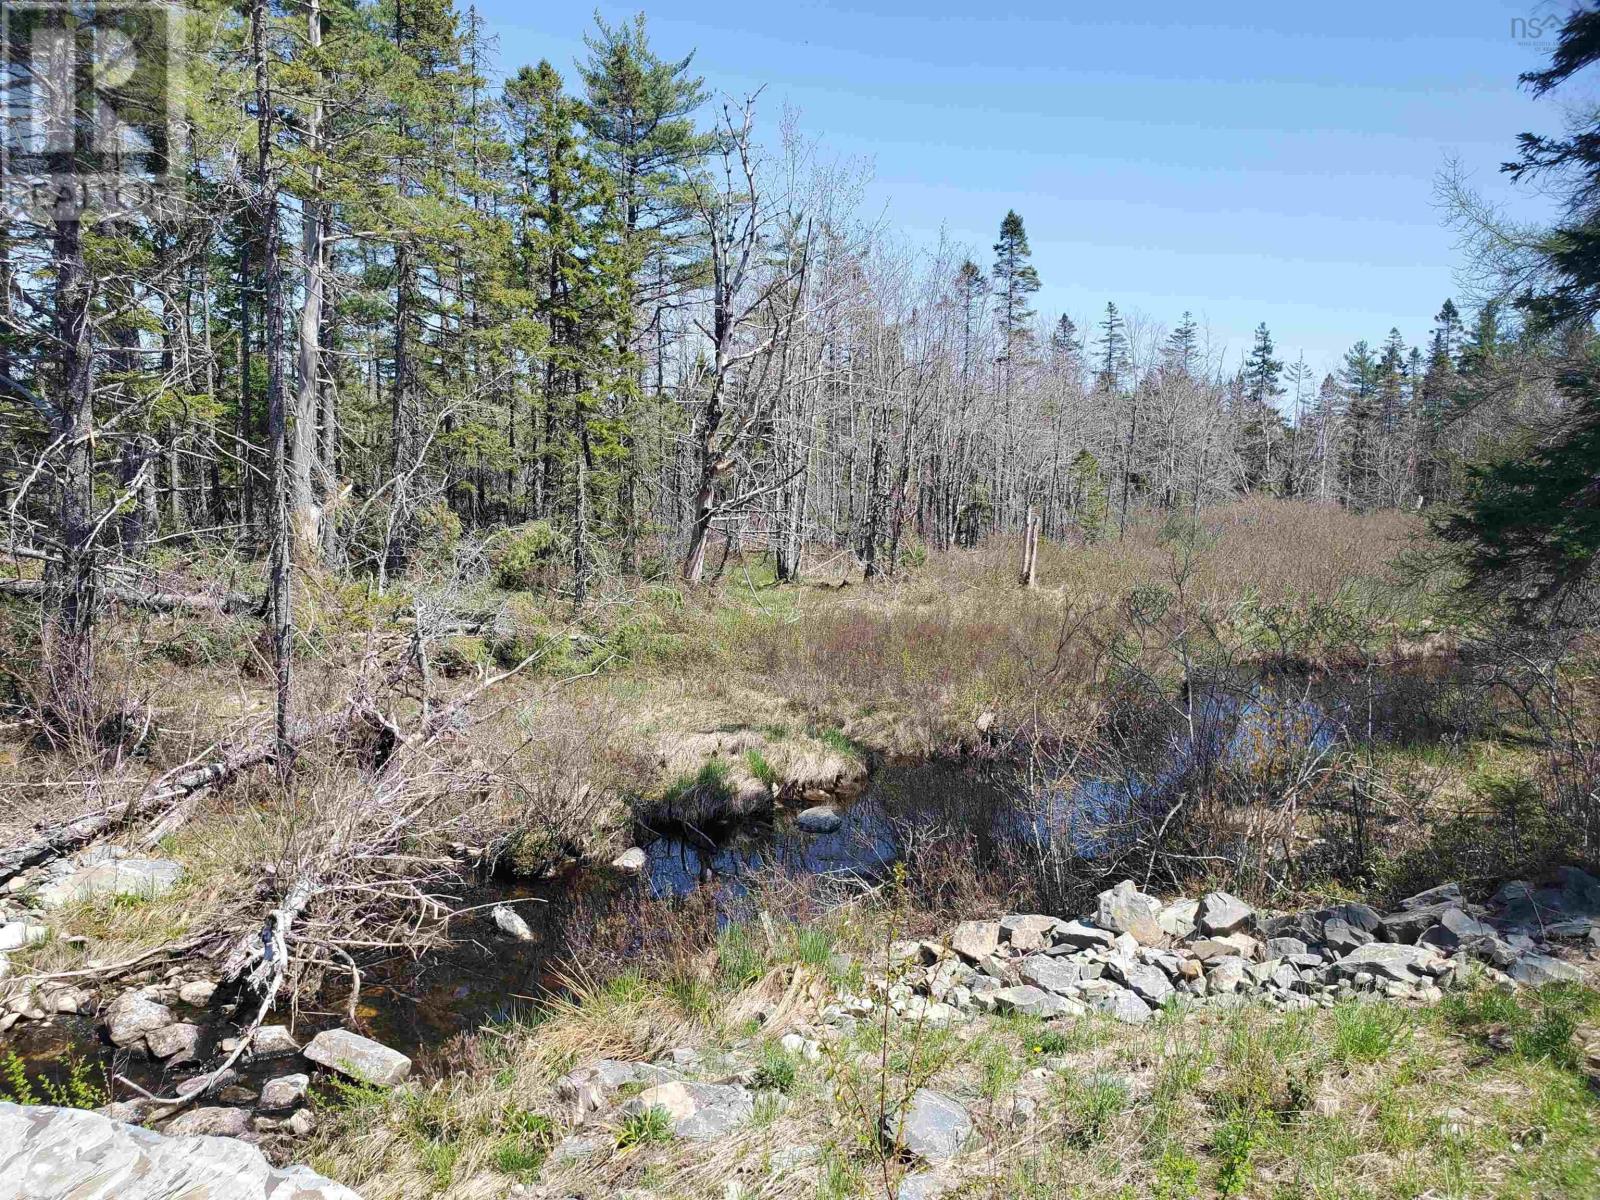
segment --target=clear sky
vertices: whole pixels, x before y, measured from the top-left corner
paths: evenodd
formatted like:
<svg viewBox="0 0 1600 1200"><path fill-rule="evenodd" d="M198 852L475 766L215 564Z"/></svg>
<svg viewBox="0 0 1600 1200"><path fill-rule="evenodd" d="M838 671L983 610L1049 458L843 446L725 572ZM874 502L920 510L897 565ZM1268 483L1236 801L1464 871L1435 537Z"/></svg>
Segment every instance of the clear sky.
<svg viewBox="0 0 1600 1200"><path fill-rule="evenodd" d="M1043 285L1036 307L1091 322L1108 300L1171 326L1189 308L1237 355L1260 320L1268 322L1282 356L1329 368L1357 337L1378 342L1392 326L1420 342L1443 298L1454 293L1457 255L1434 198L1434 178L1449 157L1461 159L1484 191L1526 216L1545 211L1536 198L1519 196L1496 172L1522 130L1556 131L1561 111L1517 89L1516 74L1544 63L1556 34L1526 20L1552 16L1560 0L1390 0L1386 3L1051 3L1008 0L761 0L748 4L658 0L644 6L656 51L668 57L696 51L695 66L712 89L740 94L765 84L762 113L770 130L785 102L799 110L803 129L840 154L868 159L874 171L866 207L918 244L934 244L942 228L984 263L1006 209L1022 213ZM506 70L546 56L569 76L596 8L590 0L477 0ZM598 11L614 22L642 6L603 2Z"/></svg>

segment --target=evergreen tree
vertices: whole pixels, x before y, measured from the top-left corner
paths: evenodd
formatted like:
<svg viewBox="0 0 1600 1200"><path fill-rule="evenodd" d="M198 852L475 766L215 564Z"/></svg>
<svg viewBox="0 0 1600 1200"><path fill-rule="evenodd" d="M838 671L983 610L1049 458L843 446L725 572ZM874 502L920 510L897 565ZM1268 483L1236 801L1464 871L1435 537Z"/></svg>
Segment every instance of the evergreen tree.
<svg viewBox="0 0 1600 1200"><path fill-rule="evenodd" d="M1032 321L1036 313L1028 306L1028 298L1041 287L1037 271L1030 263L1031 253L1022 218L1012 209L1002 220L998 239L993 248L995 259L992 272L996 302L996 321L1001 342L1000 351L1004 367L1004 391L1009 395L1018 361L1026 352L1032 337Z"/></svg>
<svg viewBox="0 0 1600 1200"><path fill-rule="evenodd" d="M1337 475L1340 494L1347 505L1359 508L1371 507L1380 500L1380 419L1378 409L1379 364L1368 343L1360 340L1346 355L1338 378L1341 400L1340 428Z"/></svg>
<svg viewBox="0 0 1600 1200"><path fill-rule="evenodd" d="M1114 302L1108 302L1104 317L1099 327L1100 335L1096 343L1096 359L1097 363L1096 386L1101 392L1113 393L1119 391L1129 370L1127 337L1122 319Z"/></svg>
<svg viewBox="0 0 1600 1200"><path fill-rule="evenodd" d="M1243 409L1239 426L1239 452L1242 469L1242 482L1245 490L1274 489L1281 486L1274 452L1284 436L1283 421L1277 403L1282 391L1280 380L1284 363L1274 357L1274 345L1265 322L1258 325L1252 350L1244 366L1242 379Z"/></svg>

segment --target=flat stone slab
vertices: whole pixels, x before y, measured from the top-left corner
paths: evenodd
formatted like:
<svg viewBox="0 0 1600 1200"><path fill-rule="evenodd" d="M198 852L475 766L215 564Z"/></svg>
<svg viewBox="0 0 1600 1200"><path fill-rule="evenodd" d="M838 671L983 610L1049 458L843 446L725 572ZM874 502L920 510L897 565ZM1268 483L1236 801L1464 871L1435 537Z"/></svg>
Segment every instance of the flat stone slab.
<svg viewBox="0 0 1600 1200"><path fill-rule="evenodd" d="M373 1040L347 1030L336 1029L320 1032L304 1047L303 1054L308 1060L363 1082L379 1086L393 1087L409 1076L412 1061L406 1056Z"/></svg>
<svg viewBox="0 0 1600 1200"><path fill-rule="evenodd" d="M361 1200L357 1192L322 1177L303 1166L273 1168L255 1146L231 1138L210 1136L169 1137L89 1111L0 1103L0 1181L0 1193L31 1197L71 1197L75 1200L215 1200Z"/></svg>
<svg viewBox="0 0 1600 1200"><path fill-rule="evenodd" d="M160 859L124 858L102 862L52 881L39 889L38 900L43 909L51 909L100 897L127 896L151 899L171 891L183 877L184 867L175 861Z"/></svg>
<svg viewBox="0 0 1600 1200"><path fill-rule="evenodd" d="M887 1144L900 1147L923 1161L933 1164L944 1162L958 1155L972 1134L973 1124L968 1112L950 1096L923 1087L915 1092L904 1112L886 1113L882 1119L881 1134Z"/></svg>
<svg viewBox="0 0 1600 1200"><path fill-rule="evenodd" d="M638 1115L655 1108L665 1110L672 1120L674 1136L688 1140L711 1140L729 1135L748 1123L753 1115L753 1098L743 1086L677 1081L647 1088L622 1107L624 1115Z"/></svg>
<svg viewBox="0 0 1600 1200"><path fill-rule="evenodd" d="M1439 956L1429 948L1404 944L1375 942L1360 947L1339 959L1336 965L1342 974L1353 975L1364 971L1385 979L1401 982L1414 982L1421 976L1427 974L1427 967L1439 960Z"/></svg>

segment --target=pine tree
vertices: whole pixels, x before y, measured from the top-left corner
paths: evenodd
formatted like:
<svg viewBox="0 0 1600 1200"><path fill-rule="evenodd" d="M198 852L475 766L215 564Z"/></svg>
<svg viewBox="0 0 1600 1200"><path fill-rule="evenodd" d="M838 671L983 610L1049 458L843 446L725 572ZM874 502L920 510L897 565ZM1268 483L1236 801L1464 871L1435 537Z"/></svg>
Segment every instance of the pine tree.
<svg viewBox="0 0 1600 1200"><path fill-rule="evenodd" d="M1377 360L1367 342L1359 341L1346 355L1339 377L1342 408L1338 449L1338 480L1341 496L1351 507L1366 508L1379 502L1380 488L1378 386L1379 369Z"/></svg>
<svg viewBox="0 0 1600 1200"><path fill-rule="evenodd" d="M1127 337L1122 319L1114 302L1108 302L1104 317L1099 327L1100 335L1096 343L1096 357L1097 363L1096 386L1101 392L1112 393L1120 392L1129 369Z"/></svg>
<svg viewBox="0 0 1600 1200"><path fill-rule="evenodd" d="M1280 381L1284 363L1274 357L1274 346L1267 326L1263 321L1257 328L1252 351L1243 368L1243 394L1244 408L1239 426L1239 446L1244 490L1251 491L1264 488L1275 489L1282 484L1277 477L1276 448L1283 436L1283 420L1276 404L1282 393Z"/></svg>
<svg viewBox="0 0 1600 1200"><path fill-rule="evenodd" d="M1004 392L1009 396L1018 360L1027 352L1032 336L1031 323L1036 313L1028 306L1028 298L1041 287L1037 270L1030 264L1031 252L1022 219L1013 209L1002 220L999 237L993 248L995 260L992 272L996 302L996 321L1001 342L1000 353L1003 365Z"/></svg>

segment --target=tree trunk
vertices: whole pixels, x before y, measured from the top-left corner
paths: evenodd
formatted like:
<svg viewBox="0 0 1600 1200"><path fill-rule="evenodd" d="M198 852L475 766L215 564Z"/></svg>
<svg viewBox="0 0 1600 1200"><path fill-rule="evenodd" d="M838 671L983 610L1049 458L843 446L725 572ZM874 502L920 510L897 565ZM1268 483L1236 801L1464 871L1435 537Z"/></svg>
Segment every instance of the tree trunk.
<svg viewBox="0 0 1600 1200"><path fill-rule="evenodd" d="M318 388L320 373L320 338L324 289L323 209L316 195L321 181L321 166L312 166L310 194L302 203L303 300L298 321L297 373L292 436L290 482L294 550L309 560L319 557L318 523L322 515L317 505L312 472L317 459ZM305 119L303 134L308 151L314 156L319 152L322 112L320 98L314 96ZM314 56L323 39L319 0L309 0L307 40ZM315 78L311 87L320 91L321 79Z"/></svg>

